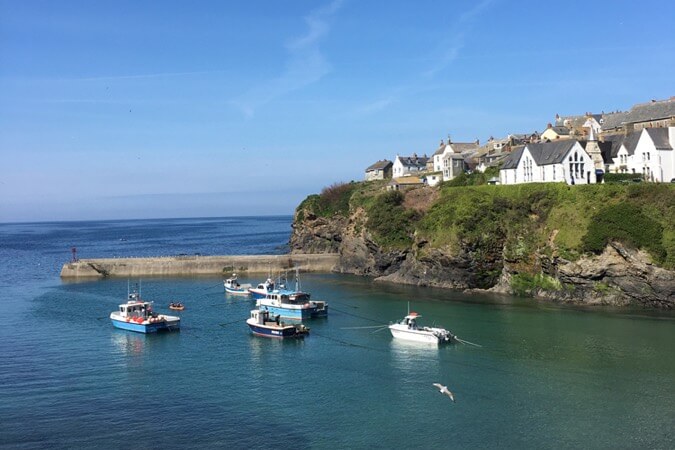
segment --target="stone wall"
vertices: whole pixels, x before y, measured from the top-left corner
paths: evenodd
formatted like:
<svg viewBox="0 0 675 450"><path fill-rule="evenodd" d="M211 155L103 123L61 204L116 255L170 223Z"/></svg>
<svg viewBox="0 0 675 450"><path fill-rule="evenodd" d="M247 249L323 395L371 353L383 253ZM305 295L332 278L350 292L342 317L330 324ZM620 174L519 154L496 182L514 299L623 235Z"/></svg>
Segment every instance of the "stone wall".
<svg viewBox="0 0 675 450"><path fill-rule="evenodd" d="M61 271L61 278L96 278L115 277L170 276L228 275L234 272L239 274L252 273L272 273L287 269L298 268L303 272L332 272L338 261L338 254L294 254L292 255L248 255L226 256L186 256L146 258L124 258L86 259L64 264Z"/></svg>

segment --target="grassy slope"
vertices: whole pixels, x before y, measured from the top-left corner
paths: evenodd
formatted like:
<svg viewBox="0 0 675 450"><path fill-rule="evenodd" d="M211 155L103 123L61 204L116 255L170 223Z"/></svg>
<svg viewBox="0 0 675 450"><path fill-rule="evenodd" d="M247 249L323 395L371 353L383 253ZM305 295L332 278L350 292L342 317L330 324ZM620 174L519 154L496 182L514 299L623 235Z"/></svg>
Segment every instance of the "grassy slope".
<svg viewBox="0 0 675 450"><path fill-rule="evenodd" d="M426 213L414 212L404 207L401 196L383 191L384 183L351 183L342 187L334 185L318 196L310 196L299 208L310 208L321 215L346 214L345 199L349 198L350 208L363 207L369 215L366 226L381 246L394 249L410 246L415 237L429 241L430 247L441 248L450 253L468 245L479 253L504 246L507 259L518 261L526 271L536 250L554 252L567 259L575 260L583 254L595 251L611 238L649 251L656 265L671 269L675 268L675 186L666 184L608 184L570 187L564 184L548 183L507 186L465 186L457 187L447 184L440 188L440 197ZM532 266L532 272L536 274L536 267Z"/></svg>

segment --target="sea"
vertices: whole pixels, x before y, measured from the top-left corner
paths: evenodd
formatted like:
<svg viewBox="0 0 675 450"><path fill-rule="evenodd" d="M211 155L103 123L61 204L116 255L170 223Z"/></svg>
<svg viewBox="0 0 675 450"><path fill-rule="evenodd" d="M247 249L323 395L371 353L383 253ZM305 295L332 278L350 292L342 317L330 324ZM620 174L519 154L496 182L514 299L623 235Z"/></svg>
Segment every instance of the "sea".
<svg viewBox="0 0 675 450"><path fill-rule="evenodd" d="M329 304L329 317L306 322L311 334L301 340L276 340L252 335L245 324L254 301L225 294L222 276L61 281L60 268L73 257L73 247L80 258L186 255L281 254L287 252L292 220L290 216L0 224L0 448L286 449L495 448L624 448L675 449L675 314L662 311L557 305L525 298L473 294L376 282L369 278L338 274L300 274L301 288ZM167 312L171 300L185 304L180 332L144 335L112 328L108 315L127 299L128 285L140 282L143 297L154 301L156 311ZM448 328L465 342L438 347L394 340L385 325L401 319L410 310L421 315L420 323ZM268 275L240 273L240 282L258 283ZM455 395L455 403L437 390L432 383L445 384Z"/></svg>

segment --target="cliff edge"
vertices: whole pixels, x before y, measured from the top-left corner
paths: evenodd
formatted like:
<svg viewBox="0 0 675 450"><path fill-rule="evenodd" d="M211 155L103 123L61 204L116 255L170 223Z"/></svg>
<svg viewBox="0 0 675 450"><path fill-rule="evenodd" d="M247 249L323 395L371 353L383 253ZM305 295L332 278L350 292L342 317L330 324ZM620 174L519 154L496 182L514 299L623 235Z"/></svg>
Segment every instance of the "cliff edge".
<svg viewBox="0 0 675 450"><path fill-rule="evenodd" d="M339 253L339 260L334 271L374 277L376 281L383 281L466 290L483 290L570 303L643 306L667 309L675 308L675 187L666 184L568 186L550 183L509 186L421 187L405 191L388 191L382 182L335 184L318 195L311 195L296 208L290 245L293 253Z"/></svg>

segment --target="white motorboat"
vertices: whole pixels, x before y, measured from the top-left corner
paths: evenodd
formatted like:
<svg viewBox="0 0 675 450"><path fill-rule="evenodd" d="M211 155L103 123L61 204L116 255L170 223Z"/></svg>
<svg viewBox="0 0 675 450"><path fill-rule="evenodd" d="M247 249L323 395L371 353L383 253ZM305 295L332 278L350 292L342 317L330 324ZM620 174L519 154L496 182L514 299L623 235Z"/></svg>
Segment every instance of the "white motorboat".
<svg viewBox="0 0 675 450"><path fill-rule="evenodd" d="M420 326L418 324L418 319L422 316L415 312L409 312L400 322L394 323L388 326L394 338L411 341L435 344L450 342L454 340L455 336L449 331L443 328Z"/></svg>

